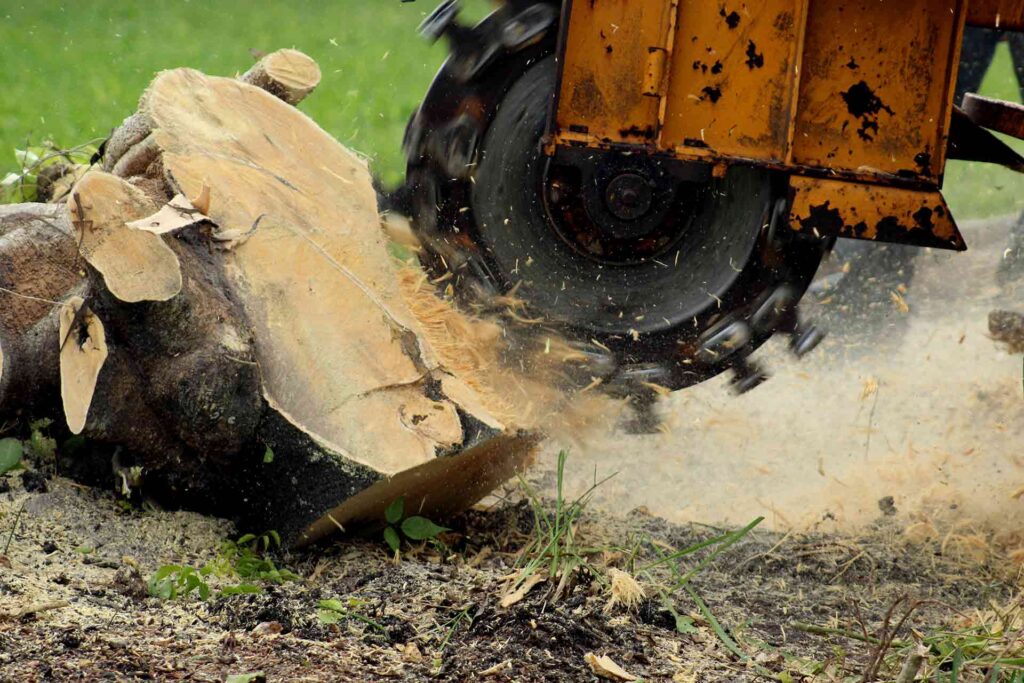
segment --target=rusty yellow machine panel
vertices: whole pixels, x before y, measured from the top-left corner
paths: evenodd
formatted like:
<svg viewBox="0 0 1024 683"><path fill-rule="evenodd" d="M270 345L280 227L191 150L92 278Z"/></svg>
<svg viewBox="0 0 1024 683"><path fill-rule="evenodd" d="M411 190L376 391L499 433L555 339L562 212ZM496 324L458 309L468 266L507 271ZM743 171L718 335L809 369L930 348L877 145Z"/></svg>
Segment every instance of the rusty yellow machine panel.
<svg viewBox="0 0 1024 683"><path fill-rule="evenodd" d="M837 2L818 0L812 2L808 17L792 154L794 165L837 170L860 176L883 174L938 182L943 169L945 144L952 106L950 91L956 75L965 2L953 0L908 0L892 1L864 0Z"/></svg>
<svg viewBox="0 0 1024 683"><path fill-rule="evenodd" d="M800 56L807 10L807 0L768 0L757 5L730 7L701 0L681 0L671 78L660 139L661 146L684 155L706 150L726 157L747 157L782 163L786 161L791 135Z"/></svg>
<svg viewBox="0 0 1024 683"><path fill-rule="evenodd" d="M936 206L946 159L961 38L966 21L998 23L1004 10L1009 24L1020 23L1020 3L980 0L970 9L968 0L766 0L758 3L694 0L604 0L586 3L578 0L565 5L564 62L549 148L583 145L604 150L641 145L647 153L669 154L678 159L711 162L721 167L738 163L761 165L799 175L914 189L893 198L899 213L914 214L920 207L897 204L928 195L927 205ZM856 192L839 195L829 205L841 213L846 234L856 232L868 239L902 240L898 231L854 230L843 197L864 197ZM950 216L929 241L955 250L963 246Z"/></svg>

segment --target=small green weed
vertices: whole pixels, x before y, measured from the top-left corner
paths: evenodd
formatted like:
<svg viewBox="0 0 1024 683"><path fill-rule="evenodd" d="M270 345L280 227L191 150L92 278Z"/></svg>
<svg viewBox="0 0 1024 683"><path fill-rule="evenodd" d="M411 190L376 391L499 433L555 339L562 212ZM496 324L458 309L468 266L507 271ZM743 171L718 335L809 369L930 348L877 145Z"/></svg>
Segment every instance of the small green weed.
<svg viewBox="0 0 1024 683"><path fill-rule="evenodd" d="M385 520L387 524L383 532L383 537L388 546L397 557L400 550L402 538L415 542L431 542L442 546L438 537L449 529L440 526L425 517L416 515L404 518L405 510L405 502L404 497L399 497L388 506L385 511Z"/></svg>
<svg viewBox="0 0 1024 683"><path fill-rule="evenodd" d="M57 449L57 441L47 434L48 428L53 424L52 420L45 418L30 422L28 426L29 432L29 437L23 440L15 437L0 438L0 475L24 467L22 460L27 456L31 456L37 466L51 464L56 461Z"/></svg>
<svg viewBox="0 0 1024 683"><path fill-rule="evenodd" d="M278 550L281 546L280 536L273 530L259 536L248 534L242 536L236 541L227 540L222 543L218 558L218 567L228 567L224 575L233 575L243 579L260 581L280 584L301 578L289 570L277 567L266 554L272 550Z"/></svg>
<svg viewBox="0 0 1024 683"><path fill-rule="evenodd" d="M236 540L224 540L215 559L198 569L189 566L167 565L160 567L148 581L150 595L166 600L186 597L194 592L204 601L212 594L206 579L213 577L242 581L220 589L217 595L224 596L259 593L263 591L262 582L279 584L302 578L290 570L278 567L267 555L271 550L279 549L281 545L280 537L274 530L261 535L247 534Z"/></svg>
<svg viewBox="0 0 1024 683"><path fill-rule="evenodd" d="M96 151L99 140L92 141L70 148L62 148L51 140L44 140L40 145L26 144L25 149L14 149L14 155L18 170L6 173L0 180L0 204L7 203L32 202L37 200L40 175L48 168L63 164L67 166L87 165Z"/></svg>
<svg viewBox="0 0 1024 683"><path fill-rule="evenodd" d="M318 619L324 624L329 625L351 620L362 622L380 633L386 633L386 629L381 624L362 614L362 610L368 603L352 597L344 601L333 599L319 600L317 613Z"/></svg>
<svg viewBox="0 0 1024 683"><path fill-rule="evenodd" d="M568 453L565 449L558 454L557 469L556 496L554 510L549 511L539 494L524 478L520 477L520 484L529 502L534 519L534 526L531 539L518 555L516 565L519 573L512 590L517 590L532 576L541 571L546 572L549 577L559 580L559 588L556 592L559 596L567 587L574 573L578 568L589 567L588 557L603 551L603 548L587 548L578 544L576 528L595 491L613 475L596 482L575 500L568 502L564 490L564 476ZM592 571L595 576L600 576L600 572Z"/></svg>
<svg viewBox="0 0 1024 683"><path fill-rule="evenodd" d="M47 435L47 431L53 424L53 420L46 418L32 421L29 425L30 436L26 443L30 452L38 461L47 462L52 462L56 459L57 449L57 441L53 438Z"/></svg>
<svg viewBox="0 0 1024 683"><path fill-rule="evenodd" d="M443 656L450 642L460 627L465 623L467 627L470 627L479 613L479 607L474 603L470 603L461 607L452 609L454 616L441 627L445 629L446 634L433 661L435 670L440 671L443 665Z"/></svg>
<svg viewBox="0 0 1024 683"><path fill-rule="evenodd" d="M24 448L22 442L18 439L10 437L0 440L0 475L22 467L21 463L24 453Z"/></svg>
<svg viewBox="0 0 1024 683"><path fill-rule="evenodd" d="M19 507L11 526L10 532L9 532L3 549L0 553L0 555L5 556L7 555L12 541L21 518L21 516L24 511L24 502Z"/></svg>
<svg viewBox="0 0 1024 683"><path fill-rule="evenodd" d="M963 627L957 630L945 630L926 635L917 633L911 642L892 641L889 645L892 649L884 665L889 671L900 671L915 652L920 653L922 680L933 680L952 683L972 683L980 680L986 683L1024 683L1024 599L1019 597L1008 606L1001 607L993 603L990 609L976 614L965 620Z"/></svg>
<svg viewBox="0 0 1024 683"><path fill-rule="evenodd" d="M210 587L206 581L211 572L208 566L197 570L193 567L180 565L166 565L159 568L149 580L148 585L149 594L162 600L173 600L187 597L194 591L202 601L210 597Z"/></svg>

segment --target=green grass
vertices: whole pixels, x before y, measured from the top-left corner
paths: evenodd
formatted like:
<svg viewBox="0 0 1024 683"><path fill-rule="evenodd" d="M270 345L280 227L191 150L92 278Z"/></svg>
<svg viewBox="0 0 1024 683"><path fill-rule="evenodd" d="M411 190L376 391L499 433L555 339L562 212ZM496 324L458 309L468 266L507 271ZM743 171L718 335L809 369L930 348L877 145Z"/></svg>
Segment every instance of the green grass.
<svg viewBox="0 0 1024 683"><path fill-rule="evenodd" d="M402 177L401 142L405 124L444 57L445 47L428 45L416 35L416 27L437 0L305 0L281 1L215 0L208 2L177 0L90 0L86 2L50 2L7 0L0 9L0 166L3 170L15 168L13 150L50 136L64 147L104 136L135 108L138 97L156 71L186 64L209 73L231 75L251 65L250 48L265 51L292 46L311 54L323 67L323 84L301 107L339 140L371 157L375 171L391 184ZM946 190L953 211L962 218L1003 214L1024 208L1024 178L999 167L953 162L948 168ZM1019 97L1005 44L983 87L983 93L1015 100ZM481 17L489 5L483 0L466 1L469 18Z"/></svg>
<svg viewBox="0 0 1024 683"><path fill-rule="evenodd" d="M443 45L431 46L417 36L416 27L436 3L431 0L404 3L397 0L300 0L282 1L216 0L209 2L174 0L90 0L86 2L44 2L11 0L0 5L0 152L0 168L15 167L13 148L24 147L27 136L36 141L48 136L66 147L91 138L102 138L135 109L139 95L158 70L185 65L213 74L232 75L248 68L254 62L249 49L268 51L283 47L295 47L316 58L323 72L322 85L301 107L338 140L372 157L376 171L392 183L402 177L401 142L405 125L447 52ZM466 3L469 17L479 16L487 8L483 0Z"/></svg>
<svg viewBox="0 0 1024 683"><path fill-rule="evenodd" d="M1003 215L1024 210L1024 175L993 165L973 162L951 161L947 166L944 193L954 215L961 219ZM1020 94L1013 71L1008 46L1004 43L999 46L995 60L982 86L982 94L1012 101L1020 101ZM1024 142L1010 141L1018 151L1024 153Z"/></svg>

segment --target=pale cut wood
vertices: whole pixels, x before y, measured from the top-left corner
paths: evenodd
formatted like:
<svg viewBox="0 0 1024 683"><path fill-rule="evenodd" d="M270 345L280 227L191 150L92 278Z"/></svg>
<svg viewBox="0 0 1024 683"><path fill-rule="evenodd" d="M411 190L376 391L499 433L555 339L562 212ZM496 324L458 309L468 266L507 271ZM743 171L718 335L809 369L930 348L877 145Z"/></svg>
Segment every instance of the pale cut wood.
<svg viewBox="0 0 1024 683"><path fill-rule="evenodd" d="M174 197L154 214L145 218L128 222L127 227L145 231L158 235L163 235L187 228L209 220L204 214L183 196L179 194ZM208 194L206 203L207 207L209 202Z"/></svg>
<svg viewBox="0 0 1024 683"><path fill-rule="evenodd" d="M158 235L128 227L127 223L148 217L157 212L158 206L139 190L120 178L100 171L95 171L86 175L75 187L67 201L73 224L76 228L82 257L102 275L106 288L118 299L127 303L147 301L166 301L179 294L182 284L180 265L175 254Z"/></svg>
<svg viewBox="0 0 1024 683"><path fill-rule="evenodd" d="M298 50L290 49L281 49L265 56L248 71L240 77L242 81L263 89L291 105L296 105L308 96L317 86L321 79L321 72L317 63L311 58Z"/></svg>
<svg viewBox="0 0 1024 683"><path fill-rule="evenodd" d="M65 416L70 431L74 434L81 434L85 427L100 373L106 361L108 353L105 330L101 321L87 306L80 316L79 312L84 306L83 297L73 297L61 308L59 333L60 355L61 394Z"/></svg>
<svg viewBox="0 0 1024 683"><path fill-rule="evenodd" d="M364 160L343 147L303 114L259 90L230 79L209 77L191 70L181 69L159 75L142 101L163 154L163 165L186 196L197 196L206 183L214 196L208 215L223 230L248 230L259 225L246 242L225 256L226 273L253 326L265 397L273 408L324 446L350 460L389 476L426 462L460 443L464 425L457 418L460 409L486 424L502 426L491 414L479 415L479 404L469 407L440 394L427 399L431 387L449 379L404 300L378 219L375 192Z"/></svg>

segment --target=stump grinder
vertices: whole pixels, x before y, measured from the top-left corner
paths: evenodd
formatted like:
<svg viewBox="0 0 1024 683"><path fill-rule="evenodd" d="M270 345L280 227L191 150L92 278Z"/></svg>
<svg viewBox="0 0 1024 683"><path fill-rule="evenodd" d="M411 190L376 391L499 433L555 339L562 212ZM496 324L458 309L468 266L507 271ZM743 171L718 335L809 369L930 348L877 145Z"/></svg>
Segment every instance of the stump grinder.
<svg viewBox="0 0 1024 683"><path fill-rule="evenodd" d="M748 391L768 377L750 355L775 333L789 335L791 352L801 358L817 345L824 333L799 315L798 304L837 237L961 251L967 247L940 192L947 158L994 162L1022 171L1024 159L989 131L1024 135L1024 110L1017 105L970 96L961 110L952 104L964 25L1024 29L1024 2L1017 0L715 0L507 0L474 28L460 22L458 0L447 0L426 19L420 30L429 40L447 39L451 52L406 130L407 194L427 268L449 281L458 300L479 309L516 303L521 330L558 330L588 359L584 378L628 394L647 386L679 390L729 370L736 390Z"/></svg>

